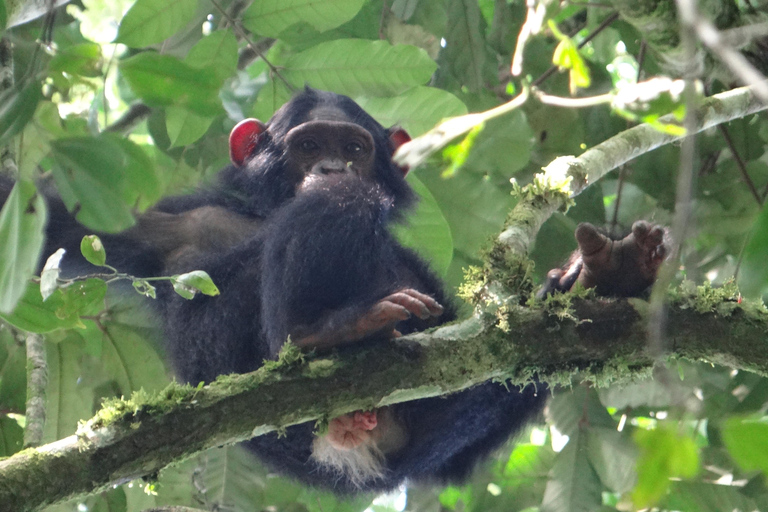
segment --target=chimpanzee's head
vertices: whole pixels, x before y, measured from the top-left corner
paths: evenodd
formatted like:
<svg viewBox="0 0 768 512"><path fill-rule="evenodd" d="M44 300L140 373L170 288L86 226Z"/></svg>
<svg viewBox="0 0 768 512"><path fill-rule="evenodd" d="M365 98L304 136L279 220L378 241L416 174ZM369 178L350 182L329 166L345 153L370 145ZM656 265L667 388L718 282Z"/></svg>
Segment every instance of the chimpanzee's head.
<svg viewBox="0 0 768 512"><path fill-rule="evenodd" d="M266 214L293 196L330 178L335 179L342 175L351 175L379 184L394 200L396 210L412 204L414 195L404 178L408 170L394 164L391 157L395 150L411 138L399 127L385 129L350 98L333 93L306 88L277 111L266 125L255 119L246 119L235 126L230 136L230 154L233 166L225 175L225 183L247 196L254 206L254 213Z"/></svg>

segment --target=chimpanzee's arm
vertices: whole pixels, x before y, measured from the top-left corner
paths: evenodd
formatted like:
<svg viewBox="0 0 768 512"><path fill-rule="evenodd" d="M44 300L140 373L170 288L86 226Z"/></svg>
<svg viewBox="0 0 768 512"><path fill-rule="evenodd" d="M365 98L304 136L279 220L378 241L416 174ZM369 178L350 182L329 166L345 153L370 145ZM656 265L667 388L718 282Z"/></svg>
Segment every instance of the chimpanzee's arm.
<svg viewBox="0 0 768 512"><path fill-rule="evenodd" d="M419 273L410 271L402 249L387 231L386 223L392 201L376 186L352 177L340 178L330 186L309 191L297 197L273 217L266 228L262 281L262 320L271 352L275 353L289 335L299 345L316 348L325 348L374 336L390 337L399 335L398 325L407 325L411 318L425 320L442 315L444 309L431 295L437 291L433 283L417 278Z"/></svg>

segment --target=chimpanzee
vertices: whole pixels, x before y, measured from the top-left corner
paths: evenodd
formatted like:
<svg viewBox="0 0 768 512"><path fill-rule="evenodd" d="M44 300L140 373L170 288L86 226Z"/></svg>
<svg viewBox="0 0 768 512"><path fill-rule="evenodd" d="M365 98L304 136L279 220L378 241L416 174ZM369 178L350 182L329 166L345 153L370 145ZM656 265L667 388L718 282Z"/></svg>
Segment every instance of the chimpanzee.
<svg viewBox="0 0 768 512"><path fill-rule="evenodd" d="M550 270L547 275L545 283L538 293L540 299L556 291L569 291L577 281L585 288L595 288L598 294L626 297L632 297L640 295L654 283L660 266L667 254L667 232L663 227L643 221L638 221L633 224L630 234L620 239L613 240L589 223L580 223L575 232L578 248L571 256L564 267Z"/></svg>
<svg viewBox="0 0 768 512"><path fill-rule="evenodd" d="M349 98L308 88L281 108L266 126L250 119L234 129L229 144L234 165L223 172L220 189L211 194L182 199L177 210L161 205L165 213L182 212L188 200L194 208L213 207L258 219L258 228L241 243L221 251L199 251L185 266L207 270L222 291L221 296L167 300L164 312L168 344L178 376L189 382L210 381L220 374L251 371L275 356L288 338L301 347L321 350L348 343L391 338L455 319L455 307L423 260L397 242L388 231L414 201L414 195L404 178L406 172L391 161L392 152L408 137L401 129L385 129ZM366 490L390 490L405 481L453 482L466 476L478 460L503 442L542 408L546 396L543 386L509 390L501 384L489 383L447 397L418 400L372 411L360 411L333 419L325 435L316 437L314 422L289 427L283 436L272 433L251 440L246 444L270 466L311 485L326 487L343 494Z"/></svg>
<svg viewBox="0 0 768 512"><path fill-rule="evenodd" d="M216 185L191 195L167 199L139 219L137 225L125 233L103 237L108 252L121 258L109 264L143 277L199 269L207 270L222 291L220 297L197 297L189 302L169 292L160 294L166 341L178 377L190 383L209 382L221 374L250 372L275 356L288 338L303 348L322 350L357 342L379 342L455 319L456 308L422 258L398 243L388 230L414 202L414 194L390 156L408 137L402 129L385 129L348 97L307 88L281 108L266 125L249 119L236 126L230 138L231 165L222 172ZM328 488L340 494L393 489L406 480L414 482L453 482L466 477L477 461L504 442L542 409L547 394L542 384L512 390L498 383L488 383L445 397L418 400L371 411L359 411L331 420L327 435L316 436L314 422L288 427L283 435L271 433L250 440L245 444L269 465L308 484ZM72 222L60 202L53 200L47 253L62 245L75 245L86 231ZM596 243L581 243L584 266L601 265L604 254ZM561 274L548 280L551 290L567 289ZM645 252L645 243L631 242ZM593 248L603 256L592 258Z"/></svg>
<svg viewBox="0 0 768 512"><path fill-rule="evenodd" d="M320 350L357 342L380 342L455 319L456 308L425 261L395 240L387 228L402 219L416 197L405 179L406 170L392 163L391 154L409 137L401 128L384 128L348 97L307 88L282 107L266 125L251 118L235 126L230 137L231 166L222 171L216 184L193 194L167 199L139 218L136 226L118 235L101 235L112 265L140 277L206 269L222 292L219 297L197 297L189 302L167 290L159 290L160 314L164 322L166 344L178 378L194 384L213 381L218 375L256 370L267 359L274 359L287 339L304 348ZM245 444L271 467L311 485L328 488L340 494L394 489L405 480L445 483L466 477L477 461L504 442L542 408L547 395L543 384L512 390L499 383L487 383L450 396L413 401L371 411L359 411L331 420L326 435L316 436L314 422L288 427L283 435L273 433L254 438ZM51 214L45 254L63 246L68 248L64 270L75 274L87 269L87 263L78 256L79 239L89 231L73 221L60 200L48 196Z"/></svg>

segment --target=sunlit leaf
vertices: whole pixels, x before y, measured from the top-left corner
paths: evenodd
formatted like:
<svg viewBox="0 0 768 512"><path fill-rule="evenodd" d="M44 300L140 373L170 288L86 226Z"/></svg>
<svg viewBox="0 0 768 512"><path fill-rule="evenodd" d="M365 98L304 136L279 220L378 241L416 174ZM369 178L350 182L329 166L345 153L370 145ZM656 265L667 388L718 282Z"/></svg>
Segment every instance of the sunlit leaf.
<svg viewBox="0 0 768 512"><path fill-rule="evenodd" d="M731 455L741 468L747 471L756 470L762 471L764 475L768 475L768 423L735 417L727 420L722 430L723 440Z"/></svg>
<svg viewBox="0 0 768 512"><path fill-rule="evenodd" d="M160 2L153 0L137 0L121 20L117 37L115 41L132 47L142 47L161 42L174 34L191 21L197 10L199 0L168 0Z"/></svg>
<svg viewBox="0 0 768 512"><path fill-rule="evenodd" d="M172 277L172 283L175 291L184 298L191 299L198 291L209 296L216 296L220 293L213 281L207 273L201 270L198 270Z"/></svg>
<svg viewBox="0 0 768 512"><path fill-rule="evenodd" d="M637 466L638 482L631 494L633 503L638 509L648 507L657 502L668 491L672 478L689 478L695 476L699 469L699 460L698 451L692 439L665 428L657 428L652 430L638 429L635 433L635 440L640 450L640 454Z"/></svg>
<svg viewBox="0 0 768 512"><path fill-rule="evenodd" d="M0 213L0 313L10 313L27 290L29 280L36 268L43 245L43 230L46 219L46 206L42 197L38 194L34 184L20 180L13 188ZM40 297L39 290L35 287L34 292Z"/></svg>
<svg viewBox="0 0 768 512"><path fill-rule="evenodd" d="M58 248L52 255L48 257L41 273L40 286L40 292L44 302L59 286L58 280L61 270L61 260L66 252L64 248Z"/></svg>
<svg viewBox="0 0 768 512"><path fill-rule="evenodd" d="M101 48L98 44L92 43L85 43L64 48L57 53L51 61L49 65L50 71L54 71L89 77L97 77L101 75L102 71L102 55Z"/></svg>

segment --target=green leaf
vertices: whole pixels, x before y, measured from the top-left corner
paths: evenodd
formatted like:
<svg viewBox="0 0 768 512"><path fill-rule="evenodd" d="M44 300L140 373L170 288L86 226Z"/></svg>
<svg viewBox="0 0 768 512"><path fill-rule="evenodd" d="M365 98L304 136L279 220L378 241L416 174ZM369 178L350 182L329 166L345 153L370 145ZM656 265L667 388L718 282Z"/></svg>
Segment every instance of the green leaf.
<svg viewBox="0 0 768 512"><path fill-rule="evenodd" d="M635 469L638 453L636 445L632 441L631 437L615 429L601 428L591 428L586 432L587 438L588 458L603 484L614 492L621 493L627 492L633 488L637 480Z"/></svg>
<svg viewBox="0 0 768 512"><path fill-rule="evenodd" d="M524 485L532 484L548 472L552 465L556 455L549 445L541 446L530 444L519 444L514 447L503 469L503 474L505 478L516 483Z"/></svg>
<svg viewBox="0 0 768 512"><path fill-rule="evenodd" d="M153 205L161 196L163 192L163 187L158 177L158 172L154 160L149 157L143 148L129 139L117 137L113 134L104 134L100 137L107 137L111 141L119 145L123 152L125 166L121 173L123 180L123 196L125 204L133 206L142 211Z"/></svg>
<svg viewBox="0 0 768 512"><path fill-rule="evenodd" d="M303 23L309 24L315 29L321 32L337 27L354 18L364 4L366 0L325 0L321 1L313 0L260 0L252 3L242 16L242 23L244 27L263 36L277 38L286 29L296 24Z"/></svg>
<svg viewBox="0 0 768 512"><path fill-rule="evenodd" d="M119 389L119 394L130 396L131 392L143 389L150 393L160 391L168 384L168 378L163 359L159 356L154 343L158 341L147 337L140 331L130 326L116 322L110 322L105 325L108 336L103 337L103 342L101 359L103 363L106 374L115 381Z"/></svg>
<svg viewBox="0 0 768 512"><path fill-rule="evenodd" d="M185 26L193 19L198 7L198 0L168 0L160 2L156 0L137 0L121 20L117 36L115 42L124 44L134 48L147 46L162 42Z"/></svg>
<svg viewBox="0 0 768 512"><path fill-rule="evenodd" d="M766 510L757 505L754 501L746 497L742 492L743 486L708 483L676 481L672 483L672 488L667 497L663 500L664 510L674 510L704 512L742 511L749 511Z"/></svg>
<svg viewBox="0 0 768 512"><path fill-rule="evenodd" d="M415 211L408 218L406 225L397 225L393 227L393 231L401 243L415 249L426 259L430 262L432 268L441 275L445 275L453 257L453 242L450 228L435 199L424 184L415 176L411 174L407 177L408 181L421 198Z"/></svg>
<svg viewBox="0 0 768 512"><path fill-rule="evenodd" d="M103 281L96 279L91 279L86 281L74 283L66 288L57 288L52 295L45 300L37 287L29 287L12 313L8 314L0 314L3 319L22 330L30 332L45 333L60 329L83 328L80 315L83 311L92 312L86 309L98 301L103 300L106 290L106 285Z"/></svg>
<svg viewBox="0 0 768 512"><path fill-rule="evenodd" d="M6 410L24 411L26 399L26 354L25 345L18 341L10 329L3 329L0 333L0 407Z"/></svg>
<svg viewBox="0 0 768 512"><path fill-rule="evenodd" d="M148 104L154 106L163 106L176 105L185 107L198 114L205 116L217 115L221 110L218 92L223 82L214 66L199 68L193 67L172 56L162 55L152 52L144 52L124 60L120 64L120 69L132 90Z"/></svg>
<svg viewBox="0 0 768 512"><path fill-rule="evenodd" d="M496 58L486 41L486 33L487 25L477 2L473 0L451 0L446 2L448 18L444 37L446 41L445 47L440 53L439 58L441 74L450 75L458 81L460 85L464 86L473 92L481 91L488 85L499 81L495 78L497 67Z"/></svg>
<svg viewBox="0 0 768 512"><path fill-rule="evenodd" d="M71 331L58 344L46 340L46 350L48 365L48 380L46 410L46 418L43 438L44 442L51 442L65 437L74 434L79 420L92 416L95 396L92 386L82 385L83 369L80 364L88 359L85 350L85 343L79 332Z"/></svg>
<svg viewBox="0 0 768 512"><path fill-rule="evenodd" d="M355 100L379 122L386 127L397 125L408 131L411 137L415 137L429 130L443 119L467 114L467 108L461 100L447 91L431 87L417 86L395 97L360 97Z"/></svg>
<svg viewBox="0 0 768 512"><path fill-rule="evenodd" d="M764 475L768 475L768 424L761 421L736 417L727 420L722 431L723 440L732 457L743 470L747 471L758 470L762 471Z"/></svg>
<svg viewBox="0 0 768 512"><path fill-rule="evenodd" d="M237 71L238 51L238 46L237 41L233 32L228 30L218 30L199 40L190 50L184 60L186 64L199 69L212 68L217 76L222 82L231 76Z"/></svg>
<svg viewBox="0 0 768 512"><path fill-rule="evenodd" d="M212 296L219 295L220 292L208 274L204 271L200 270L196 270L191 272L179 275L173 276L171 280L175 290L178 294L187 299L193 298L197 291L205 295Z"/></svg>
<svg viewBox="0 0 768 512"><path fill-rule="evenodd" d="M62 198L70 211L79 206L76 217L79 222L95 230L110 232L118 232L132 226L135 222L130 207L124 199L124 171L126 164L125 154L121 149L121 145L105 135L97 138L77 138L57 140L52 143L52 154L58 164L54 168L53 175Z"/></svg>
<svg viewBox="0 0 768 512"><path fill-rule="evenodd" d="M137 279L132 282L134 289L140 294L147 297L154 299L156 298L156 288L152 284L145 280L141 279Z"/></svg>
<svg viewBox="0 0 768 512"><path fill-rule="evenodd" d="M274 113L284 104L290 100L292 96L291 92L284 83L278 80L270 80L260 91L252 110L252 117L263 120L267 120L271 118Z"/></svg>
<svg viewBox="0 0 768 512"><path fill-rule="evenodd" d="M2 35L2 33L6 27L7 21L7 12L5 4L5 0L1 1L0 2L0 35Z"/></svg>
<svg viewBox="0 0 768 512"><path fill-rule="evenodd" d="M87 235L81 240L80 251L88 262L96 266L104 266L106 262L106 253L102 243L99 237L95 235Z"/></svg>
<svg viewBox="0 0 768 512"><path fill-rule="evenodd" d="M557 456L551 472L551 477L546 487L540 510L544 512L594 512L602 503L602 489L598 476L588 461L585 431L578 430L573 432L567 445Z"/></svg>
<svg viewBox="0 0 768 512"><path fill-rule="evenodd" d="M36 268L43 245L43 231L46 219L46 204L31 182L19 181L14 186L0 213L0 312L8 314L12 311L27 289L29 280ZM37 288L33 291L39 296Z"/></svg>
<svg viewBox="0 0 768 512"><path fill-rule="evenodd" d="M412 87L426 83L435 71L436 65L424 50L412 46L402 45L391 46L387 41L372 41L347 39L323 43L290 57L285 64L281 74L295 87L299 88L307 84L318 88L352 96L391 96L396 95Z"/></svg>
<svg viewBox="0 0 768 512"><path fill-rule="evenodd" d="M185 146L194 142L201 138L207 131L214 119L213 117L202 117L184 108L176 107L168 107L166 110L166 127L168 135L171 141L171 147Z"/></svg>
<svg viewBox="0 0 768 512"><path fill-rule="evenodd" d="M21 450L23 443L23 430L17 421L5 415L0 416L0 457L7 457Z"/></svg>
<svg viewBox="0 0 768 512"><path fill-rule="evenodd" d="M579 430L581 424L586 421L593 427L615 428L616 424L600 401L595 390L589 389L584 386L579 386L570 391L566 389L560 390L549 404L549 416L552 424L563 434L570 436Z"/></svg>
<svg viewBox="0 0 768 512"><path fill-rule="evenodd" d="M85 43L64 48L57 53L51 60L49 67L49 71L61 72L88 77L99 77L102 73L102 65L103 57L100 45L93 43Z"/></svg>
<svg viewBox="0 0 768 512"><path fill-rule="evenodd" d="M34 114L38 103L42 99L41 84L35 81L30 81L25 84L23 82L0 94L0 142L3 142L9 138L21 132Z"/></svg>
<svg viewBox="0 0 768 512"><path fill-rule="evenodd" d="M763 208L755 220L752 229L752 236L744 250L740 271L738 275L738 284L741 292L747 297L753 298L758 296L768 288L768 267L765 263L765 256L768 252L768 208Z"/></svg>
<svg viewBox="0 0 768 512"><path fill-rule="evenodd" d="M691 438L682 436L675 432L664 428L658 428L653 430L638 429L635 433L635 440L640 450L640 455L637 466L638 482L631 494L633 504L637 508L646 508L658 502L667 491L669 487L671 478L689 478L695 476L699 468L699 460L697 448Z"/></svg>

